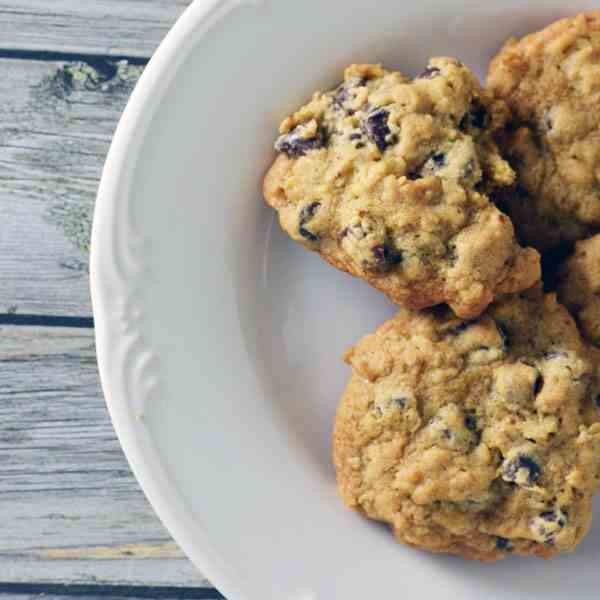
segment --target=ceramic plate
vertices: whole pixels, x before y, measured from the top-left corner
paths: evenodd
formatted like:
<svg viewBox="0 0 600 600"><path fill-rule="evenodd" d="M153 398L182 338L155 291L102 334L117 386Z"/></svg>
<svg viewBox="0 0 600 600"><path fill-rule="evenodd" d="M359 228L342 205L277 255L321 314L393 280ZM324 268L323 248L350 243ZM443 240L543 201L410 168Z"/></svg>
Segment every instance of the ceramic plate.
<svg viewBox="0 0 600 600"><path fill-rule="evenodd" d="M413 75L422 69L430 55L455 55L482 75L491 56L507 37L534 30L563 15L594 7L596 2L552 0L422 0L418 2L347 0L195 1L168 36L141 79L120 124L106 165L95 214L92 255L92 288L101 378L112 419L131 466L154 508L185 552L230 600L361 600L402 596L431 600L447 597L468 600L596 599L600 583L600 530L596 526L575 554L552 561L510 559L492 566L414 551L396 543L386 528L367 521L344 508L337 495L330 455L330 435L335 408L350 370L340 360L345 349L394 313L394 307L370 287L333 269L286 238L261 199L261 179L273 156L272 144L280 120L318 89L335 85L350 62L380 62Z"/></svg>

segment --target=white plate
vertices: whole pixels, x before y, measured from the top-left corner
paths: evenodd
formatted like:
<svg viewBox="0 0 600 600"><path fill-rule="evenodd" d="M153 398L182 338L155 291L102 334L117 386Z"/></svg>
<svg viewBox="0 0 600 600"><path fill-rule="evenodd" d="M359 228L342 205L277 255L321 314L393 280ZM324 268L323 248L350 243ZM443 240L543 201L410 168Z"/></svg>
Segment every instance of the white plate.
<svg viewBox="0 0 600 600"><path fill-rule="evenodd" d="M417 552L396 544L388 531L345 509L337 497L330 455L330 433L335 407L349 372L340 359L347 347L395 312L393 306L369 287L331 268L286 238L261 200L261 177L273 157L272 144L279 121L318 88L332 86L350 62L378 62L415 74L431 55L453 55L483 74L490 57L507 36L534 30L562 15L594 7L595 2L554 0L442 1L284 0L263 2L221 1L195 2L168 36L143 76L122 119L106 165L93 224L92 287L101 375L110 412L125 452L152 505L185 552L230 600L362 600L414 595L422 599L597 599L599 586L600 532L597 526L575 554L552 561L513 559L491 566Z"/></svg>

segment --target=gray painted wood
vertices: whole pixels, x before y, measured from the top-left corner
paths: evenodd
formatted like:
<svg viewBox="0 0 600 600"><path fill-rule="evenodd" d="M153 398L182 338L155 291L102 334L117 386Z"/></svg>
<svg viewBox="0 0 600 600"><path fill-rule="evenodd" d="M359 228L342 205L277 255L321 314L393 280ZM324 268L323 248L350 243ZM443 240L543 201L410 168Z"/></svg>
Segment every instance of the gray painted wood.
<svg viewBox="0 0 600 600"><path fill-rule="evenodd" d="M118 63L97 56L86 63L46 61L52 52L94 55L148 57L189 0L0 0L0 58L0 126L0 313L13 312L37 315L89 316L88 265L89 234L93 205L102 165L116 124L128 97L141 72L141 60ZM109 420L100 389L91 330L80 329L0 326L0 510L2 530L0 541L0 582L32 582L142 585L208 586L178 549L151 510L128 467Z"/></svg>
<svg viewBox="0 0 600 600"><path fill-rule="evenodd" d="M0 49L16 49L81 52L108 55L128 55L149 57L177 18L192 0L1 0L0 5Z"/></svg>
<svg viewBox="0 0 600 600"><path fill-rule="evenodd" d="M88 249L93 206L103 162L120 115L143 67L101 60L95 68L85 64L0 59L0 217L2 221L0 240L0 313L10 310L28 313L84 316L91 314L88 278Z"/></svg>
<svg viewBox="0 0 600 600"><path fill-rule="evenodd" d="M182 557L175 559L151 559L128 556L119 559L107 559L45 560L19 555L0 559L0 569L2 569L2 581L25 583L38 582L48 585L59 583L81 583L97 585L111 584L132 585L143 587L167 585L205 589L210 588L210 583L193 571L188 560ZM0 600L5 600L3 594L0 593Z"/></svg>
<svg viewBox="0 0 600 600"><path fill-rule="evenodd" d="M0 582L111 583L208 586L206 582L172 541L152 511L130 471L112 428L100 389L92 330L16 327L0 327L0 511L2 526L0 541Z"/></svg>
<svg viewBox="0 0 600 600"><path fill-rule="evenodd" d="M95 68L82 63L0 59L0 217L3 221L0 242L0 313L10 311L40 314L90 315L87 254L94 199L104 160L120 115L141 72L141 66L105 60L94 60ZM0 48L24 47L34 49L148 56L190 0L0 0Z"/></svg>

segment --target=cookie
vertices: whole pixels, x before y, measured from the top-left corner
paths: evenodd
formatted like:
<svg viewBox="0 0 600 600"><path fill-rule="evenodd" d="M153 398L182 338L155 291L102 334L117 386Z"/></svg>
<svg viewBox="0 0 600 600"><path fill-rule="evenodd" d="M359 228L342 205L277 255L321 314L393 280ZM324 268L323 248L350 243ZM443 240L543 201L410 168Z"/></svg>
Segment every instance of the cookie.
<svg viewBox="0 0 600 600"><path fill-rule="evenodd" d="M499 140L518 176L518 186L511 194L501 194L501 206L512 218L522 241L544 250L584 238L600 230L600 61L600 10L558 21L541 31L507 42L491 63L487 79L487 88L494 96L507 102L514 116L510 131Z"/></svg>
<svg viewBox="0 0 600 600"><path fill-rule="evenodd" d="M518 246L510 219L499 211L486 195L493 189L512 184L514 173L498 152L492 134L503 126L507 114L504 102L492 101L481 89L474 75L461 63L451 58L432 59L424 72L412 81L398 72L388 71L377 65L354 65L346 69L343 83L332 91L315 94L310 102L282 123L275 147L280 153L264 179L265 201L277 210L280 224L291 237L338 268L363 279L386 294L394 302L414 310L446 302L462 317L477 317L498 294L518 291L532 286L540 277L539 256L535 251Z"/></svg>
<svg viewBox="0 0 600 600"><path fill-rule="evenodd" d="M420 312L402 311L346 353L346 360L352 367L352 375L337 412L333 441L333 450L339 488L345 504L366 516L389 524L400 542L422 549L487 561L501 559L512 553L548 558L573 549L583 538L590 527L592 497L600 485L600 411L594 365L570 315L552 294L544 296L538 285L534 290L501 299L476 320L459 320L445 306Z"/></svg>
<svg viewBox="0 0 600 600"><path fill-rule="evenodd" d="M587 240L577 242L574 254L564 262L559 270L557 292L560 301L567 306L578 322L582 335L595 346L600 347L600 234Z"/></svg>

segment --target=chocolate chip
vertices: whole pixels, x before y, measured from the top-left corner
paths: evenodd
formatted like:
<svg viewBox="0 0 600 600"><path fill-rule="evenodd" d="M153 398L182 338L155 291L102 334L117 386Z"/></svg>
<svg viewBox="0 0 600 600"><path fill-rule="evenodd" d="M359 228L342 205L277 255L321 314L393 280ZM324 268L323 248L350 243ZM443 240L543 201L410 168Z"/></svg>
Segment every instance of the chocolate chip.
<svg viewBox="0 0 600 600"><path fill-rule="evenodd" d="M319 201L315 201L302 208L300 215L300 223L304 224L313 218L318 209L320 208L321 204Z"/></svg>
<svg viewBox="0 0 600 600"><path fill-rule="evenodd" d="M393 398L392 401L394 404L401 408L406 408L408 400L406 397L401 397L397 398Z"/></svg>
<svg viewBox="0 0 600 600"><path fill-rule="evenodd" d="M483 105L476 101L473 105L469 114L470 122L472 126L480 129L485 127L487 123L488 115L486 108Z"/></svg>
<svg viewBox="0 0 600 600"><path fill-rule="evenodd" d="M534 519L533 527L540 536L544 538L544 543L549 544L554 544L556 534L567 525L567 514L560 510L550 510L540 513L538 517Z"/></svg>
<svg viewBox="0 0 600 600"><path fill-rule="evenodd" d="M446 155L443 153L436 153L430 159L433 163L438 169L446 165Z"/></svg>
<svg viewBox="0 0 600 600"><path fill-rule="evenodd" d="M428 66L425 70L418 75L417 75L416 79L432 79L438 76L441 71L438 67L430 66Z"/></svg>
<svg viewBox="0 0 600 600"><path fill-rule="evenodd" d="M348 108L344 105L352 98L351 90L357 87L364 87L368 81L363 78L353 78L339 85L334 96L334 103L342 108ZM350 109L348 112L352 114L355 112Z"/></svg>
<svg viewBox="0 0 600 600"><path fill-rule="evenodd" d="M363 128L369 138L382 153L393 141L390 128L388 127L389 112L383 108L377 108L370 112L363 121Z"/></svg>
<svg viewBox="0 0 600 600"><path fill-rule="evenodd" d="M542 513L541 512L540 517L544 520L549 522L553 522L556 521L557 516L555 511L547 511Z"/></svg>
<svg viewBox="0 0 600 600"><path fill-rule="evenodd" d="M275 150L284 153L291 158L298 158L305 155L307 152L321 148L326 145L326 136L323 129L319 128L313 137L307 138L303 137L302 131L306 126L301 124L288 133L280 136L275 143Z"/></svg>
<svg viewBox="0 0 600 600"><path fill-rule="evenodd" d="M506 551L510 551L514 548L513 547L511 543L507 538L501 537L497 537L496 540L496 548L500 550Z"/></svg>
<svg viewBox="0 0 600 600"><path fill-rule="evenodd" d="M450 439L452 438L452 434L450 430L448 429L444 429L442 432L444 439Z"/></svg>
<svg viewBox="0 0 600 600"><path fill-rule="evenodd" d="M365 264L365 268L378 271L385 271L402 261L402 254L394 249L387 243L377 245L372 248L372 252L374 260L373 263Z"/></svg>
<svg viewBox="0 0 600 600"><path fill-rule="evenodd" d="M377 261L387 261L388 251L389 253L388 248L384 245L376 245L372 250L374 256Z"/></svg>
<svg viewBox="0 0 600 600"><path fill-rule="evenodd" d="M526 455L518 455L515 459L505 462L503 469L503 479L506 481L518 483L519 471L523 470L526 472L527 482L528 485L534 485L538 480L542 472L541 468L534 459Z"/></svg>
<svg viewBox="0 0 600 600"><path fill-rule="evenodd" d="M469 127L473 128L482 129L487 125L488 119L488 114L487 110L478 99L474 99L468 112L464 115L459 124L459 128L463 131Z"/></svg>
<svg viewBox="0 0 600 600"><path fill-rule="evenodd" d="M352 133L349 135L349 139L352 140L356 140L361 139L362 135L361 133Z"/></svg>
<svg viewBox="0 0 600 600"><path fill-rule="evenodd" d="M476 415L472 412L468 412L465 416L464 424L466 428L474 434L474 442L477 446L481 441L482 433L478 426L478 420Z"/></svg>
<svg viewBox="0 0 600 600"><path fill-rule="evenodd" d="M421 166L416 168L408 174L408 178L413 180L422 177L432 176L447 164L447 158L445 153L441 152L435 152L429 156Z"/></svg>
<svg viewBox="0 0 600 600"><path fill-rule="evenodd" d="M334 96L334 102L338 107L343 107L346 101L348 100L349 96L348 92L344 84L341 84L338 88Z"/></svg>
<svg viewBox="0 0 600 600"><path fill-rule="evenodd" d="M317 211L320 207L322 203L315 201L302 208L299 215L299 234L311 241L316 242L320 240L319 236L308 230L305 226L314 216Z"/></svg>
<svg viewBox="0 0 600 600"><path fill-rule="evenodd" d="M477 416L471 413L468 413L465 417L465 427L469 430L473 432L477 431Z"/></svg>
<svg viewBox="0 0 600 600"><path fill-rule="evenodd" d="M542 375L538 374L534 383L533 390L534 395L537 396L541 391L543 387L544 383L544 379Z"/></svg>
<svg viewBox="0 0 600 600"><path fill-rule="evenodd" d="M301 226L299 228L299 232L302 236L310 241L315 242L319 241L320 237L317 235L311 232L307 229Z"/></svg>

